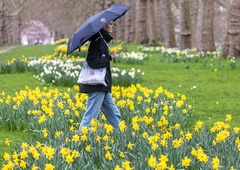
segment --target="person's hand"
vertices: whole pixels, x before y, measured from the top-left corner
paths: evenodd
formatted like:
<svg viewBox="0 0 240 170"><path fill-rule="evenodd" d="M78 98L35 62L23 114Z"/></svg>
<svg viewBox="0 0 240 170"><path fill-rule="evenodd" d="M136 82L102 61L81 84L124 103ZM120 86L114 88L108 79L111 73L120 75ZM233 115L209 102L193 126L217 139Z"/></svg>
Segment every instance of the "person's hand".
<svg viewBox="0 0 240 170"><path fill-rule="evenodd" d="M117 55L116 52L112 52L111 54L111 58L114 59L118 56Z"/></svg>

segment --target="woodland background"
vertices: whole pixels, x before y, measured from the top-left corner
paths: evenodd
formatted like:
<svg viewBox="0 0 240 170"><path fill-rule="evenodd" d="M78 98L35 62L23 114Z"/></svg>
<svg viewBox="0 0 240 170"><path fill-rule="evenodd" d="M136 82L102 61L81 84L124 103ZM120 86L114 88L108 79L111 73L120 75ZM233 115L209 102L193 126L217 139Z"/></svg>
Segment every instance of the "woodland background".
<svg viewBox="0 0 240 170"><path fill-rule="evenodd" d="M87 18L107 8L116 3L132 6L133 8L127 12L125 16L116 21L116 28L114 34L115 39L131 43L139 43L149 45L157 45L162 44L166 47L170 48L175 47L179 47L180 49L195 48L199 51L207 52L216 50L216 48L221 48L223 58L240 58L240 0L149 0L69 0L1 0L0 5L0 46L20 44L20 38L21 32L31 20L41 20L50 30L54 31L56 40L62 38L70 37Z"/></svg>

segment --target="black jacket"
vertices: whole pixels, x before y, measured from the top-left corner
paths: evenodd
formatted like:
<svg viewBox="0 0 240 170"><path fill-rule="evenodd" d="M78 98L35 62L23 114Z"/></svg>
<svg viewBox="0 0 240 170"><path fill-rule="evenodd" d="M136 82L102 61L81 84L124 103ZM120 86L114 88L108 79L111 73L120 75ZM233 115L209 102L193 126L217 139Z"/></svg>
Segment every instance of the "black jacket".
<svg viewBox="0 0 240 170"><path fill-rule="evenodd" d="M100 30L101 35L102 33L103 39L99 33L96 34L89 39L91 42L88 51L87 59L88 65L92 68L102 68L106 67L106 74L105 81L107 85L108 86L100 85L90 85L80 84L80 92L82 93L86 93L100 91L111 92L112 82L111 72L110 67L110 60L112 60L111 55L110 57L109 50L107 44L105 44L112 40L112 38L106 31L102 30Z"/></svg>

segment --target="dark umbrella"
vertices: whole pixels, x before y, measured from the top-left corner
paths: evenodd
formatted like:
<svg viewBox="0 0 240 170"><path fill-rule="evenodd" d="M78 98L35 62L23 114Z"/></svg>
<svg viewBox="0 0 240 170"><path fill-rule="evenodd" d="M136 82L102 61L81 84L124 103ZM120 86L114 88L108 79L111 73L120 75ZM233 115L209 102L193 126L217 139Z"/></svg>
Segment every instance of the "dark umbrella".
<svg viewBox="0 0 240 170"><path fill-rule="evenodd" d="M109 8L93 16L92 16L84 22L81 26L71 37L68 42L68 45L67 54L69 54L80 47L86 42L87 42L89 38L95 34L101 29L105 26L112 21L114 21L125 14L131 7L129 6L122 5L116 4Z"/></svg>

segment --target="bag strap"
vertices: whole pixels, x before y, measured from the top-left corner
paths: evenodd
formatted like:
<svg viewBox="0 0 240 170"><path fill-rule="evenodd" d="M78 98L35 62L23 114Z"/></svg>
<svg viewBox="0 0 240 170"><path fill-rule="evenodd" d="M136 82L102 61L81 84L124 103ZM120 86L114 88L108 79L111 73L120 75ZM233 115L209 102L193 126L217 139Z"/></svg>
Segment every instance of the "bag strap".
<svg viewBox="0 0 240 170"><path fill-rule="evenodd" d="M100 32L101 31L98 32L103 39L108 48L109 54L110 56L111 50L110 52L110 48L108 44L105 40ZM116 62L115 57L113 60L115 65L116 65Z"/></svg>
<svg viewBox="0 0 240 170"><path fill-rule="evenodd" d="M105 40L99 30L99 33L101 37L101 39L102 37L104 41L107 46L109 51L110 52L110 48L106 41ZM109 53L109 54L110 54L110 53Z"/></svg>

